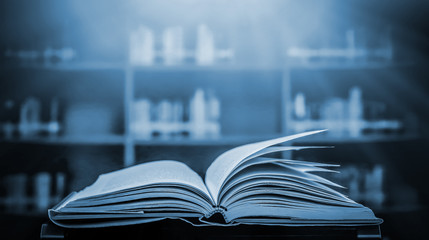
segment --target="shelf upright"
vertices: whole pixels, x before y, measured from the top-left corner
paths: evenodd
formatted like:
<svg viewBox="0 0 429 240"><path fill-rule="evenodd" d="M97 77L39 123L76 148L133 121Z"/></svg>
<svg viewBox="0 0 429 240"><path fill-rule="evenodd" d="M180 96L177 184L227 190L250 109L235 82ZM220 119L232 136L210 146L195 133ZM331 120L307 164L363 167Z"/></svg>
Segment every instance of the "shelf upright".
<svg viewBox="0 0 429 240"><path fill-rule="evenodd" d="M125 127L124 155L124 164L123 162L124 168L135 164L134 141L131 131L132 111L132 107L134 96L134 69L128 64L125 68L125 86L124 101L125 117L124 121Z"/></svg>
<svg viewBox="0 0 429 240"><path fill-rule="evenodd" d="M287 64L283 69L281 83L281 131L283 135L289 135L290 133L288 123L289 125L292 119L291 114L291 106L292 108L291 101L292 97L291 84L291 69ZM291 159L292 155L290 151L285 151L287 152L282 152L282 157L286 159Z"/></svg>
<svg viewBox="0 0 429 240"><path fill-rule="evenodd" d="M292 100L291 81L291 69L289 66L285 66L283 70L282 76L281 91L282 91L281 96L281 115L282 117L281 130L283 134L290 134L290 130L288 125L291 121L292 119L291 115L292 109L291 110L292 105L291 104Z"/></svg>

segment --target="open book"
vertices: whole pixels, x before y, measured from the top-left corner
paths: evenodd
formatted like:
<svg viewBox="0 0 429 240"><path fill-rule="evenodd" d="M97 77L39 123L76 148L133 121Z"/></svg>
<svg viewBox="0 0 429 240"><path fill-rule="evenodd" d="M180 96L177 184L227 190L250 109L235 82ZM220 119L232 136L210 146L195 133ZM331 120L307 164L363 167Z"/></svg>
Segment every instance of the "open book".
<svg viewBox="0 0 429 240"><path fill-rule="evenodd" d="M70 195L55 207L49 210L49 218L56 224L63 227L102 227L134 224L158 221L167 218L178 218L196 225L206 225L221 224L225 225L246 224L289 225L299 226L308 225L314 226L333 225L359 225L380 224L382 220L375 217L372 211L348 198L334 189L342 187L313 173L316 172L336 172L330 168L339 166L337 165L266 157L265 155L277 152L299 150L316 147L278 146L284 142L317 133L322 131L313 131L236 147L222 154L214 160L206 172L205 181L196 173L186 165L178 161L164 160L145 163L102 175L91 185L81 191ZM219 218L223 221L213 221Z"/></svg>

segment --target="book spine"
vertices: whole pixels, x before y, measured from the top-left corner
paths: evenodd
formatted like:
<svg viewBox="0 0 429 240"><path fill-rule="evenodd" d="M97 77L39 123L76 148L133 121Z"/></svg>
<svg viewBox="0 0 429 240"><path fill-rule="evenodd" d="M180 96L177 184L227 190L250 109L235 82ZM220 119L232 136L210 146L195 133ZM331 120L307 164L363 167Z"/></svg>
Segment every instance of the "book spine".
<svg viewBox="0 0 429 240"><path fill-rule="evenodd" d="M210 212L204 216L207 220L208 219L214 215L214 214L219 213L222 215L226 223L229 223L230 222L226 216L225 213L227 210L226 208L219 206L217 207L215 207L214 210Z"/></svg>

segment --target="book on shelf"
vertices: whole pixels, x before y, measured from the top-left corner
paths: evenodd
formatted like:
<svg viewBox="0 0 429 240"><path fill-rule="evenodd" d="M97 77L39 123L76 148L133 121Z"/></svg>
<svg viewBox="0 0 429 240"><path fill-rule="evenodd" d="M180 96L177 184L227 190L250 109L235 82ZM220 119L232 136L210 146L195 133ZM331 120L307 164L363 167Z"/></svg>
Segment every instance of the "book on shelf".
<svg viewBox="0 0 429 240"><path fill-rule="evenodd" d="M244 145L229 150L217 157L206 171L205 181L188 166L178 161L163 160L144 163L109 173L100 175L93 184L78 192L72 193L57 205L48 211L50 220L59 226L71 228L104 227L137 224L163 220L167 218L184 220L194 225L226 225L249 224L296 226L356 226L381 224L382 220L376 217L372 210L352 200L339 192L341 186L327 179L316 175L317 172L336 172L334 168L339 166L331 164L275 158L273 153L302 150L320 147L281 145L281 144L295 139L322 132L322 130L302 133Z"/></svg>

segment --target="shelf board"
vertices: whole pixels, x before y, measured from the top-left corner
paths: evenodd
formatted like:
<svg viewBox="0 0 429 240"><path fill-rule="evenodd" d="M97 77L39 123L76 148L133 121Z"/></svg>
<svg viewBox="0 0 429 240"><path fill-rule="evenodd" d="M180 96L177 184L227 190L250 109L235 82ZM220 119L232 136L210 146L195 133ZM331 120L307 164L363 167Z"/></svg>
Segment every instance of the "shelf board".
<svg viewBox="0 0 429 240"><path fill-rule="evenodd" d="M173 65L171 66L159 64L145 66L133 65L126 63L90 62L77 62L75 63L42 64L33 63L23 64L8 64L0 66L0 69L20 69L41 70L64 71L78 71L101 70L119 70L124 71L128 69L139 72L143 71L156 72L187 72L210 71L282 71L282 66L269 66L234 64L217 64L205 66L195 65L191 64Z"/></svg>
<svg viewBox="0 0 429 240"><path fill-rule="evenodd" d="M177 65L171 66L161 65L139 66L132 66L131 68L136 71L160 72L174 72L178 71L185 72L212 71L217 71L221 72L226 71L282 71L282 66L266 66L235 64L221 64L205 66L195 65L189 64L187 65Z"/></svg>
<svg viewBox="0 0 429 240"><path fill-rule="evenodd" d="M31 137L21 138L5 139L1 139L0 142L6 143L27 144L35 144L58 145L120 145L124 144L125 140L124 136L116 135L107 135L105 136L70 136L48 137Z"/></svg>
<svg viewBox="0 0 429 240"><path fill-rule="evenodd" d="M235 64L217 64L205 66L191 64L171 65L172 66L167 65L157 64L145 66L133 65L123 62L111 62L74 62L70 63L54 63L50 64L36 63L6 64L0 66L0 69L21 69L40 70L63 71L79 71L102 70L123 70L130 69L134 71L165 72L174 72L178 71L185 72L212 71L283 71L284 69L295 70L331 70L376 69L380 69L400 67L409 67L415 65L410 62L401 63L385 62L340 62L324 63L320 62L298 63L287 63L282 66L280 65L257 65Z"/></svg>
<svg viewBox="0 0 429 240"><path fill-rule="evenodd" d="M133 143L138 146L211 146L238 145L265 140L278 137L282 135L266 135L264 136L228 136L210 139L174 138L162 139L164 138L156 138L146 139L132 138ZM59 145L124 145L127 137L119 135L108 135L106 136L71 136L49 137L37 137L5 139L1 139L0 142L6 143L27 144L36 144Z"/></svg>
<svg viewBox="0 0 429 240"><path fill-rule="evenodd" d="M279 135L274 135L250 136L243 135L245 136L225 136L217 138L209 139L199 139L185 138L181 138L161 139L163 138L155 139L140 139L136 138L134 141L136 146L218 146L241 145L261 141L262 141L279 137L283 135Z"/></svg>
<svg viewBox="0 0 429 240"><path fill-rule="evenodd" d="M267 140L284 136L287 134L274 134L270 135L251 136L247 135L237 136L225 136L217 138L198 139L186 138L160 138L142 139L135 136L131 141L137 146L220 146L239 145ZM124 145L127 137L119 135L107 135L105 136L70 136L48 137L32 137L24 138L0 139L0 143L31 144L60 145ZM311 136L292 141L292 143L297 143L301 144L310 143L322 144L326 143L330 144L345 143L364 143L410 141L420 139L415 135L364 135L357 138L344 136L344 137L325 135L320 136Z"/></svg>
<svg viewBox="0 0 429 240"><path fill-rule="evenodd" d="M329 63L329 62L325 63L321 62L317 63L318 62L310 63L296 63L286 64L286 68L293 70L359 70L368 69L366 70L373 69L382 69L402 67L409 67L414 65L413 63L409 62L398 63L390 62L341 62L336 63L336 62Z"/></svg>
<svg viewBox="0 0 429 240"><path fill-rule="evenodd" d="M82 62L78 63L69 63L47 64L41 64L33 63L25 64L3 65L0 69L19 69L38 70L59 71L90 71L95 70L93 71L115 70L122 71L126 69L127 65L119 63L95 62Z"/></svg>
<svg viewBox="0 0 429 240"><path fill-rule="evenodd" d="M363 135L358 137L344 136L320 135L322 136L312 136L305 138L295 140L294 143L301 143L299 144L308 143L326 143L330 144L345 143L345 144L360 143L395 142L406 141L410 141L419 139L419 136L415 135L390 135L374 134L372 135Z"/></svg>

